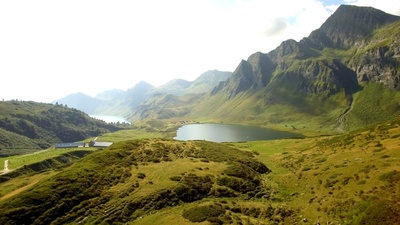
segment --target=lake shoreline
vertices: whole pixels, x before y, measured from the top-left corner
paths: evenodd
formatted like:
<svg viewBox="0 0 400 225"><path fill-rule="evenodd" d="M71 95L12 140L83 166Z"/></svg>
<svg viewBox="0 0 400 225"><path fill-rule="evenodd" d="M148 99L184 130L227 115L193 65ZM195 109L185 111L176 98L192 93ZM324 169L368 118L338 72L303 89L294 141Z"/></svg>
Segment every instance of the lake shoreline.
<svg viewBox="0 0 400 225"><path fill-rule="evenodd" d="M190 140L204 140L216 142L235 142L248 141L271 140L287 138L301 138L306 136L293 132L277 130L269 128L259 126L245 125L231 124L215 123L193 123L191 124L187 124L182 126L177 129L174 139L183 141Z"/></svg>
<svg viewBox="0 0 400 225"><path fill-rule="evenodd" d="M131 124L125 118L121 116L107 115L88 115L91 117L96 119L101 120L107 123L127 123Z"/></svg>

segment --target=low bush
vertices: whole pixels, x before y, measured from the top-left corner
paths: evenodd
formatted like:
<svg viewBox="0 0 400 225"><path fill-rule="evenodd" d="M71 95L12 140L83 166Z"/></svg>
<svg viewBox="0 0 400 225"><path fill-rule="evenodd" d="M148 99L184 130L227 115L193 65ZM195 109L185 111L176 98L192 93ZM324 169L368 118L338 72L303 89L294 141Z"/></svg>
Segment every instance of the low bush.
<svg viewBox="0 0 400 225"><path fill-rule="evenodd" d="M147 176L143 173L138 173L137 176L137 178L142 179L143 179Z"/></svg>
<svg viewBox="0 0 400 225"><path fill-rule="evenodd" d="M218 221L215 219L226 212L225 211L222 207L221 205L213 204L215 205L196 206L187 210L184 211L182 215L185 219L187 219L192 222L201 222L205 221L210 218L210 220L214 221Z"/></svg>
<svg viewBox="0 0 400 225"><path fill-rule="evenodd" d="M398 170L394 170L389 172L383 173L383 174L379 176L379 180L384 181L395 182L399 182L400 180L400 172L396 171Z"/></svg>
<svg viewBox="0 0 400 225"><path fill-rule="evenodd" d="M180 176L173 176L169 178L171 181L179 181L183 178Z"/></svg>

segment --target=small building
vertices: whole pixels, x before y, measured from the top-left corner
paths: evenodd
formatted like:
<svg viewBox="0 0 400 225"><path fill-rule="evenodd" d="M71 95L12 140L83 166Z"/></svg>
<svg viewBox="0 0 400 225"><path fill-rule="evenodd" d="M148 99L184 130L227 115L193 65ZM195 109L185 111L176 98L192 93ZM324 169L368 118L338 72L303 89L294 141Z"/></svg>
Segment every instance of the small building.
<svg viewBox="0 0 400 225"><path fill-rule="evenodd" d="M93 140L89 142L89 147L94 147L102 149L110 146L114 143L112 142L98 142Z"/></svg>
<svg viewBox="0 0 400 225"><path fill-rule="evenodd" d="M74 142L70 143L57 143L55 144L55 148L74 148L85 147L85 143L83 142Z"/></svg>

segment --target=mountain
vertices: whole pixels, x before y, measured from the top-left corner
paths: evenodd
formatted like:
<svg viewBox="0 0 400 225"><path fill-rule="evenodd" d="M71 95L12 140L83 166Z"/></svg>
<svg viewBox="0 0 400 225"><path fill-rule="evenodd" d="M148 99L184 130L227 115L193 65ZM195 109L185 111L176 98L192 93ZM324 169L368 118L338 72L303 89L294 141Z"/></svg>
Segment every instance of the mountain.
<svg viewBox="0 0 400 225"><path fill-rule="evenodd" d="M184 94L186 89L190 86L191 82L181 79L176 79L172 80L167 83L156 88L156 92L161 93L165 93L169 94L180 95Z"/></svg>
<svg viewBox="0 0 400 225"><path fill-rule="evenodd" d="M66 105L82 111L90 115L107 115L126 116L145 100L150 96L154 88L152 85L144 81L140 81L133 87L125 91L116 89L104 91L105 92L100 93L94 97L92 97L82 93L71 94L63 98L57 100L52 102Z"/></svg>
<svg viewBox="0 0 400 225"><path fill-rule="evenodd" d="M178 96L186 94L197 94L206 93L210 91L221 82L226 81L231 74L230 72L224 72L216 70L210 70L200 75L196 80L192 82L181 79L175 79L159 87L155 87L144 81L140 81L133 87L125 91L116 89L105 91L93 97L80 93L72 94L53 102L63 104L83 111L90 115L114 115L135 118L131 115L138 110L140 105L150 98L155 98L166 95L173 95Z"/></svg>
<svg viewBox="0 0 400 225"><path fill-rule="evenodd" d="M232 74L231 72L222 71L214 70L210 70L200 75L197 79L192 82L191 83L189 87L187 87L186 93L198 94L210 92L214 87L218 86L221 82L225 82Z"/></svg>
<svg viewBox="0 0 400 225"><path fill-rule="evenodd" d="M80 141L90 137L96 136L106 132L115 131L119 129L115 126L92 118L80 111L66 106L22 101L2 101L0 105L0 155L13 155L36 151L47 148L57 142L71 142Z"/></svg>
<svg viewBox="0 0 400 225"><path fill-rule="evenodd" d="M95 98L79 92L80 93L74 93L62 98L55 101L52 103L57 103L66 105L73 108L81 110L90 115L93 115L102 110L102 106L106 104L105 100L103 100L99 98Z"/></svg>
<svg viewBox="0 0 400 225"><path fill-rule="evenodd" d="M231 76L232 72L226 72L215 70L209 70L202 74L195 80L192 82L181 79L175 79L163 85L156 88L156 92L159 93L178 95L189 94L200 94L209 92L221 82L225 81Z"/></svg>
<svg viewBox="0 0 400 225"><path fill-rule="evenodd" d="M98 99L105 101L108 101L120 99L125 95L125 91L118 89L113 89L111 90L107 90L96 95L95 98Z"/></svg>
<svg viewBox="0 0 400 225"><path fill-rule="evenodd" d="M307 44L320 49L328 47L333 48L340 48L347 49L359 44L358 41L370 35L374 30L399 20L399 16L390 15L382 11L369 7L359 7L347 5L341 5L327 20L319 29L312 32L309 37L304 40Z"/></svg>
<svg viewBox="0 0 400 225"><path fill-rule="evenodd" d="M399 108L398 103L400 99L399 88L400 73L398 68L400 64L400 17L392 15L370 7L361 7L346 5L341 5L321 26L299 42L290 39L282 42L277 48L267 53L258 52L241 61L233 73L226 82L222 82L187 109L187 113L182 117L191 118L207 118L211 120L235 123L245 123L270 126L280 126L301 127L316 130L333 131L347 129L353 129L389 119L399 115ZM175 107L184 107L178 103Z"/></svg>
<svg viewBox="0 0 400 225"><path fill-rule="evenodd" d="M144 81L142 81L138 83L133 87L127 90L125 99L123 100L124 104L128 104L132 109L139 105L151 95L154 87L150 84Z"/></svg>

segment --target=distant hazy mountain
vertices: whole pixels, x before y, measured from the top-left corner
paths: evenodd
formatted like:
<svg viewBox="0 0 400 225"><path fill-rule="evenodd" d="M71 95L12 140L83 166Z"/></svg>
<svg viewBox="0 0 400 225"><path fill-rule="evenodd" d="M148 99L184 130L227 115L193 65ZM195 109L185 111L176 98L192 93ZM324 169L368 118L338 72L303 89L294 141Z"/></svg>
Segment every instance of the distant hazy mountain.
<svg viewBox="0 0 400 225"><path fill-rule="evenodd" d="M167 83L156 88L155 87L155 92L160 93L165 93L177 95L181 95L186 93L186 89L190 86L191 82L181 79L175 79L173 80L172 80Z"/></svg>
<svg viewBox="0 0 400 225"><path fill-rule="evenodd" d="M232 74L232 72L226 72L214 70L210 70L200 75L197 79L192 82L191 82L190 86L186 89L186 93L196 93L196 94L209 92L221 82L223 82L227 80Z"/></svg>
<svg viewBox="0 0 400 225"><path fill-rule="evenodd" d="M199 94L209 92L221 82L225 81L231 76L232 72L226 72L215 70L210 70L200 75L196 80L191 82L181 79L175 79L163 85L156 88L155 91L159 93L172 94L177 95L181 95L191 93Z"/></svg>
<svg viewBox="0 0 400 225"><path fill-rule="evenodd" d="M126 93L124 90L117 89L113 89L111 90L107 90L96 95L95 98L98 99L105 101L116 100L114 99L119 99L123 98Z"/></svg>
<svg viewBox="0 0 400 225"><path fill-rule="evenodd" d="M105 91L93 97L80 93L72 94L60 99L54 101L83 111L91 115L97 114L104 115L115 115L127 117L129 116L137 110L139 105L143 104L145 101L153 96L163 96L168 94L177 95L181 95L191 93L205 93L210 91L222 81L226 81L231 74L231 72L224 72L213 70L201 74L196 80L192 82L180 79L176 79L156 88L150 84L144 81L141 81L134 86L125 91L116 89Z"/></svg>
<svg viewBox="0 0 400 225"><path fill-rule="evenodd" d="M73 108L78 109L90 115L97 114L98 111L101 111L101 109L106 103L107 105L106 101L99 98L95 98L79 92L80 93L74 93L62 98L55 101L52 103L57 103L66 105Z"/></svg>

